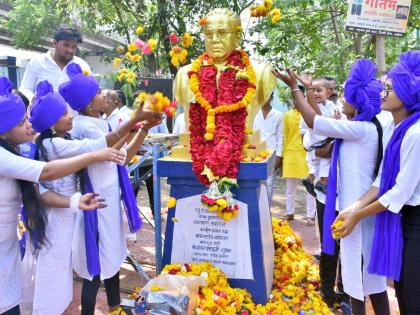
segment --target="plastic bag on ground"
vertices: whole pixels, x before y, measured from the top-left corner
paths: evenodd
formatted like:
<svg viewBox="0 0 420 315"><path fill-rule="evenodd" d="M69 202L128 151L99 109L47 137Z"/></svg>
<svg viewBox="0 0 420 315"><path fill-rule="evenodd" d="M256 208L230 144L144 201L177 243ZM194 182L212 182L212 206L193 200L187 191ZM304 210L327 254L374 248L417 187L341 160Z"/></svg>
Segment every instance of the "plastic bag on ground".
<svg viewBox="0 0 420 315"><path fill-rule="evenodd" d="M206 282L202 277L196 276L186 276L163 274L149 281L144 287L141 292L147 298L147 305L150 310L150 315L178 315L191 314L195 306L196 296L198 295L199 287L207 286Z"/></svg>

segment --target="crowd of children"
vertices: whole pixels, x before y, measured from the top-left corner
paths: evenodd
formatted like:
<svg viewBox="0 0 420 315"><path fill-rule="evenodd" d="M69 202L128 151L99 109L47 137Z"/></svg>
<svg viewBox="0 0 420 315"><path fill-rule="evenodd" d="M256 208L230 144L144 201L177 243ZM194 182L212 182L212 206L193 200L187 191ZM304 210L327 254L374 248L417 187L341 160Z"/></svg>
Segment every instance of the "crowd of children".
<svg viewBox="0 0 420 315"><path fill-rule="evenodd" d="M168 132L160 114L141 104L137 110L129 112L116 91L102 90L94 77L83 72L79 64L68 60L63 67L67 80L61 75L59 84L39 79L32 68L32 82L36 82L33 98L29 107L23 95L17 93L8 78L0 77L0 184L2 191L0 202L0 314L62 314L73 299L73 269L82 279L81 314L94 314L99 282L104 281L110 311L118 311L120 306L119 269L127 255L126 232L137 232L142 224L133 190L125 166L139 150L148 132ZM410 51L400 55L400 61L388 74L385 83L376 79L376 68L372 61L365 59L355 61L345 82L343 103L339 101L334 79L327 77L315 79L299 76L290 70L272 72L292 90L294 108L283 115L271 107L272 96L256 116L253 129L259 129L268 146L276 150L276 169L281 169L286 180L286 219L294 220L294 202L297 184L301 179L307 190L307 225L314 225L317 213L322 246L320 261L321 292L328 305L332 307L338 295L349 298L353 315L365 314L365 298L369 297L376 315L390 314L386 285L386 278L393 278L401 315L420 314L420 272L416 265L420 259L420 173L417 160L420 154L420 51ZM28 234L26 250L21 260L17 231L19 212ZM274 191L275 168L267 180L270 204ZM382 110L392 113L393 120L385 124L376 117ZM185 127L178 121L177 130L182 131ZM340 238L339 245L332 235Z"/></svg>
<svg viewBox="0 0 420 315"><path fill-rule="evenodd" d="M420 171L416 161L420 151L420 51L410 51L400 55L400 62L391 69L384 84L376 78L376 67L370 60L362 59L355 62L344 85L344 100L341 115L333 114L319 104L327 104L328 93L322 93L322 89L328 89L326 81L300 77L289 69L286 74L275 70L274 74L291 88L296 109L301 113L303 120L309 129L309 149L318 141L327 143L324 139L334 139L333 149L328 159L328 172L324 174L322 159L316 160L326 152L308 153L309 173L314 175L306 182L309 191L315 179L313 190L316 196L322 246L320 265L321 290L327 303L331 304L329 293L335 284L330 278L331 269L336 270L337 264L331 264L331 260L337 257L338 247L333 235L341 239L339 248L343 291L350 297L353 314L365 314L365 298L369 295L375 314L390 314L386 285L386 278L393 279L399 306L400 314L420 314L419 295L420 273L415 266L419 258ZM377 116L382 110L392 113L393 119L382 126ZM298 81L304 86L307 95L299 88Z"/></svg>
<svg viewBox="0 0 420 315"><path fill-rule="evenodd" d="M82 314L93 314L96 302L96 296L101 279L105 282L110 311L118 310L120 304L119 269L127 254L123 222L128 222L128 229L133 233L142 226L136 201L125 166L139 149L150 128L161 123L161 115L142 106L114 132L106 120L100 119L100 113L106 112L109 105L95 78L83 73L79 65L72 63L66 68L70 80L59 85L59 92L54 92L51 84L46 80L38 83L34 99L29 108L29 116L21 97L12 92L13 86L7 78L0 78L0 129L1 179L4 194L1 200L0 242L1 256L0 313L19 314L19 303L24 311L33 314L62 314L73 299L73 269L84 279L82 290ZM28 233L27 246L22 262L19 254L16 230L19 208L23 204L22 218ZM19 145L32 142L37 134L35 160L19 157ZM142 127L137 130L134 126L140 122ZM39 184L39 190L35 187L34 182ZM74 117L71 110L78 112Z"/></svg>

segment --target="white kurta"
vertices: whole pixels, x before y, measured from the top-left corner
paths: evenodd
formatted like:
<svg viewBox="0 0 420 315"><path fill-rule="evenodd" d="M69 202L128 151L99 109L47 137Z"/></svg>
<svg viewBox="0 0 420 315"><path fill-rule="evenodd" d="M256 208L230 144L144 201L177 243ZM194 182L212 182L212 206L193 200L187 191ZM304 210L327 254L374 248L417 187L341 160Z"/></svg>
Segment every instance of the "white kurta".
<svg viewBox="0 0 420 315"><path fill-rule="evenodd" d="M272 108L266 117L264 119L264 115L261 109L257 112L253 124L253 130L260 130L261 138L266 141L267 147L275 150L276 156L281 157L283 149L283 128L284 130L283 114L279 111L273 108ZM269 172L267 180L267 190L269 203L271 206L274 188L274 184L276 176L276 170L274 166Z"/></svg>
<svg viewBox="0 0 420 315"><path fill-rule="evenodd" d="M343 210L362 196L371 186L373 182L373 173L377 157L378 143L378 135L375 125L370 122L339 120L316 116L314 124L314 131L321 135L343 139L340 149L338 161L338 211ZM355 227L352 233L341 240L341 250L342 275L345 292L354 298L361 300L368 295L382 292L386 290L386 278L368 273L367 268L369 264L374 230L375 216L371 216L361 220Z"/></svg>
<svg viewBox="0 0 420 315"><path fill-rule="evenodd" d="M184 133L186 131L185 122L185 115L183 112L176 117L175 122L173 129L173 133L176 134Z"/></svg>
<svg viewBox="0 0 420 315"><path fill-rule="evenodd" d="M106 199L107 207L98 210L98 231L99 255L101 270L100 279L108 279L116 274L127 255L127 248L124 235L119 183L117 165L111 162L97 162L91 164L87 167L90 178L95 192L100 194L101 198ZM92 276L88 273L85 248L84 225L83 213L79 212L76 216L76 221L73 244L73 265L74 269L81 277L91 280ZM74 127L72 133L74 138L79 139L89 138L90 139L98 139L108 134L108 125L105 120L81 115L75 116Z"/></svg>
<svg viewBox="0 0 420 315"><path fill-rule="evenodd" d="M121 125L130 120L130 115L129 115L126 113L117 108L115 108L113 112L108 116L110 117L103 117L109 124L110 125L112 130L114 131L119 129Z"/></svg>
<svg viewBox="0 0 420 315"><path fill-rule="evenodd" d="M22 202L20 189L16 179L20 179L34 182L38 181L45 163L17 156L0 147L0 185L1 189L0 206L0 313L3 313L21 303L22 298L21 263L17 233L18 223L18 213Z"/></svg>
<svg viewBox="0 0 420 315"><path fill-rule="evenodd" d="M31 251L26 251L24 260L29 263L24 263L24 268L28 268L33 269L34 273L25 272L23 273L31 279L24 279L24 283L29 284L32 278L34 282L29 289L33 288L33 298L32 315L55 314L62 314L66 309L72 300L73 292L72 245L76 214L73 209L53 208L47 208L48 221L47 234L49 244L40 250L37 257L33 256ZM47 152L47 156L49 161L71 157L103 148L107 146L105 137L94 140L89 139L79 140L66 140L62 138L55 138L43 140L43 144ZM77 182L76 179L76 173L56 180L41 183L44 188L57 193L63 196L72 196L76 191ZM39 158L43 159L41 153ZM26 296L30 295L30 293L23 295Z"/></svg>

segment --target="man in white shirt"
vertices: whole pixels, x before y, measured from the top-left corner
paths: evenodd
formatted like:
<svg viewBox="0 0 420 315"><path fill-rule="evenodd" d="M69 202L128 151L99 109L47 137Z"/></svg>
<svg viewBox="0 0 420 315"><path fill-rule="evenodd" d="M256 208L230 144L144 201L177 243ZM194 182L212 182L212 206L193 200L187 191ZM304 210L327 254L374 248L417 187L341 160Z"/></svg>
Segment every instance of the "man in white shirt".
<svg viewBox="0 0 420 315"><path fill-rule="evenodd" d="M31 60L27 66L19 89L27 96L30 101L33 98L37 84L42 81L47 80L51 83L55 91L57 91L60 84L69 80L66 70L67 65L73 62L79 64L81 68L91 74L91 70L88 64L83 60L75 55L77 49L77 45L82 42L82 37L77 29L67 26L63 26L58 28L54 35L53 48L41 55Z"/></svg>
<svg viewBox="0 0 420 315"><path fill-rule="evenodd" d="M127 115L125 116L131 117L132 112L133 114L133 109L128 107L127 104L127 99L123 91L121 90L115 90L120 100L118 106L119 109L121 113Z"/></svg>
<svg viewBox="0 0 420 315"><path fill-rule="evenodd" d="M174 134L177 134L184 133L186 129L185 122L185 115L183 112L176 117L174 126L173 131Z"/></svg>
<svg viewBox="0 0 420 315"><path fill-rule="evenodd" d="M267 142L267 147L275 150L276 154L276 165L275 169L271 170L269 175L267 179L267 187L269 203L271 204L274 185L274 181L276 176L276 169L281 168L282 160L283 138L283 116L281 112L271 107L271 103L273 99L273 94L270 97L261 109L256 115L253 125L253 130L260 130L261 135L263 139Z"/></svg>

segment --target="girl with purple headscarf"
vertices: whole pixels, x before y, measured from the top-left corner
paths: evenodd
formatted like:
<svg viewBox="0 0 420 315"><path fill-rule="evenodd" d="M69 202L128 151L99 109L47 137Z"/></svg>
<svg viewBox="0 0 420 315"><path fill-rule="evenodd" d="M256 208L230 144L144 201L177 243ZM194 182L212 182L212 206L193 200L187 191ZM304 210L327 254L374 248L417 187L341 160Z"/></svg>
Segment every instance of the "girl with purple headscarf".
<svg viewBox="0 0 420 315"><path fill-rule="evenodd" d="M48 245L48 238L46 234L47 219L45 209L45 205L67 208L71 207L89 210L102 206L94 194L73 198L63 197L51 192L45 192L41 197L34 183L47 180L53 180L76 172L85 167L90 163L100 160L109 160L118 152L112 148L98 152L82 154L76 157L46 163L25 158L20 156L18 146L23 143L33 140L35 133L27 119L25 106L20 97L12 93L13 84L6 78L1 76L0 81L0 185L1 189L0 204L0 314L15 315L20 314L19 305L22 301L21 261L17 236L18 214L22 203L24 207L24 219L31 244L35 251L39 251L43 246Z"/></svg>
<svg viewBox="0 0 420 315"><path fill-rule="evenodd" d="M330 255L334 254L335 242L332 237L330 226L334 221L336 210L343 210L366 192L370 187L377 175L381 159L382 148L381 144L382 130L379 122L375 117L380 111L380 94L382 90L382 85L375 77L377 67L370 60L364 59L357 61L353 64L344 88L344 96L345 100L343 112L348 118L338 120L317 115L310 105L306 101L302 93L297 86L297 75L288 69L288 76L279 72L274 73L292 89L296 105L299 109L305 122L319 134L335 139L329 174L325 210L323 220L323 237L322 252ZM365 297L369 296L376 315L390 314L388 299L386 291L386 278L382 276L372 275L368 273L367 269L370 259L375 220L374 216L365 219L357 225L353 236L342 239L340 246L342 273L342 278L345 292L351 297L352 311L355 315L365 314ZM304 85L308 86L308 82L303 81ZM310 89L307 97L310 98Z"/></svg>
<svg viewBox="0 0 420 315"><path fill-rule="evenodd" d="M419 165L420 149L420 50L406 52L400 55L400 62L393 67L388 76L382 97L382 109L392 112L394 120L384 130L384 144L388 142L386 147L380 175L372 188L337 218L345 222L337 231L344 236L352 232L357 222L363 218L376 214L376 220L369 272L393 278L401 314L420 314L420 270L418 266L420 259L420 169Z"/></svg>
<svg viewBox="0 0 420 315"><path fill-rule="evenodd" d="M94 314L97 294L101 280L104 281L110 313L118 310L120 306L119 281L119 270L127 255L127 248L123 226L123 216L127 217L131 234L137 232L141 226L141 219L132 187L125 166L104 162L90 165L84 171L81 177L81 191L98 191L107 201L107 207L96 211L76 214L76 221L73 246L73 267L77 274L83 277L82 296L81 300L82 308L82 314ZM70 64L67 69L70 80L60 85L59 91L72 109L80 112L75 118L74 127L71 133L75 139L97 139L105 137L110 133L110 127L106 120L102 119L101 114L108 106L104 98L98 83L94 77L85 75L77 64ZM144 121L143 127L138 130L127 147L127 164L141 146L149 128L161 122L161 115L141 105L134 113L131 119L113 133L119 138L118 144L122 145L127 139L124 135L140 121Z"/></svg>

